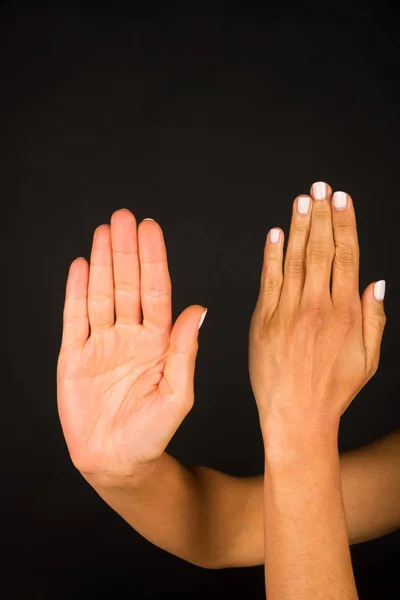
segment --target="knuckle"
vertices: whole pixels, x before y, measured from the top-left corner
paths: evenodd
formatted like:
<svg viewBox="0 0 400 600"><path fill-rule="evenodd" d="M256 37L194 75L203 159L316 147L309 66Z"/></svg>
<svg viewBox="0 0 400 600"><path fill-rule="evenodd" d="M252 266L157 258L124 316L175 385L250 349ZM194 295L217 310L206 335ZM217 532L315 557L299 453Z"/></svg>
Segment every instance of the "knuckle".
<svg viewBox="0 0 400 600"><path fill-rule="evenodd" d="M336 262L339 267L347 268L356 267L358 263L359 257L359 251L358 246L348 245L341 245L336 247L335 258Z"/></svg>
<svg viewBox="0 0 400 600"><path fill-rule="evenodd" d="M142 289L142 293L145 295L156 299L165 297L169 295L169 290L161 289L154 287L148 287L144 289Z"/></svg>
<svg viewBox="0 0 400 600"><path fill-rule="evenodd" d="M119 293L123 295L124 294L140 294L140 286L135 284L135 283L126 279L122 279L115 280L115 285L114 290L115 294Z"/></svg>
<svg viewBox="0 0 400 600"><path fill-rule="evenodd" d="M313 245L309 247L308 256L308 260L309 264L314 265L324 265L328 264L332 261L333 255L333 249L327 246L319 245Z"/></svg>
<svg viewBox="0 0 400 600"><path fill-rule="evenodd" d="M344 324L348 324L351 325L355 324L358 319L359 313L358 309L357 309L352 302L348 302L343 305L341 305L337 311L337 315L340 322Z"/></svg>
<svg viewBox="0 0 400 600"><path fill-rule="evenodd" d="M309 220L305 219L301 219L297 218L293 225L293 234L294 236L298 236L305 237L303 236L309 232L310 226Z"/></svg>
<svg viewBox="0 0 400 600"><path fill-rule="evenodd" d="M263 286L264 290L274 290L280 287L282 282L282 273L274 267L275 265L268 264L264 266L263 277Z"/></svg>
<svg viewBox="0 0 400 600"><path fill-rule="evenodd" d="M338 235L342 237L351 237L356 236L356 224L354 220L349 216L347 212L340 214L336 214L334 225L335 235Z"/></svg>
<svg viewBox="0 0 400 600"><path fill-rule="evenodd" d="M386 315L383 313L378 313L373 320L374 326L375 324L376 329L381 330L383 330L386 324Z"/></svg>
<svg viewBox="0 0 400 600"><path fill-rule="evenodd" d="M322 301L316 298L307 306L305 313L305 317L306 323L308 328L313 330L321 327L326 324L327 320L327 313L324 305Z"/></svg>
<svg viewBox="0 0 400 600"><path fill-rule="evenodd" d="M280 287L280 283L281 279L276 276L272 277L269 277L265 278L264 283L264 290L268 291L269 290L275 290L279 288Z"/></svg>
<svg viewBox="0 0 400 600"><path fill-rule="evenodd" d="M275 263L280 260L280 254L279 250L275 247L273 248L269 247L266 256L266 262L269 263Z"/></svg>
<svg viewBox="0 0 400 600"><path fill-rule="evenodd" d="M369 377L371 377L375 375L378 369L379 365L379 353L378 355L374 355L370 360L369 375Z"/></svg>
<svg viewBox="0 0 400 600"><path fill-rule="evenodd" d="M302 255L293 255L287 258L285 269L285 274L291 276L299 276L303 274L304 270L304 261Z"/></svg>
<svg viewBox="0 0 400 600"><path fill-rule="evenodd" d="M134 286L132 282L126 281L121 279L115 286L115 293L127 294L131 294L136 292L138 291L136 287Z"/></svg>
<svg viewBox="0 0 400 600"><path fill-rule="evenodd" d="M314 203L313 208L313 213L312 217L314 222L318 224L322 223L326 223L327 221L331 220L331 215L330 208L325 205L325 203L321 203L317 202L319 203Z"/></svg>
<svg viewBox="0 0 400 600"><path fill-rule="evenodd" d="M179 340L174 342L170 342L170 352L174 353L175 354L180 354L184 355L188 353L188 350L186 344L181 340Z"/></svg>
<svg viewBox="0 0 400 600"><path fill-rule="evenodd" d="M113 301L113 300L112 296L108 293L101 290L95 290L90 294L89 299L89 303L93 305L94 304L98 304L109 303Z"/></svg>
<svg viewBox="0 0 400 600"><path fill-rule="evenodd" d="M272 301L274 302L277 298L280 292L281 285L278 281L274 279L275 280L268 280L264 282L263 291L264 299L268 305Z"/></svg>
<svg viewBox="0 0 400 600"><path fill-rule="evenodd" d="M370 322L372 327L378 331L382 330L385 326L386 322L386 316L384 312L376 312L372 317Z"/></svg>
<svg viewBox="0 0 400 600"><path fill-rule="evenodd" d="M250 334L255 343L261 342L264 339L265 335L266 326L266 322L263 310L261 306L258 306L254 312L251 319L250 328Z"/></svg>

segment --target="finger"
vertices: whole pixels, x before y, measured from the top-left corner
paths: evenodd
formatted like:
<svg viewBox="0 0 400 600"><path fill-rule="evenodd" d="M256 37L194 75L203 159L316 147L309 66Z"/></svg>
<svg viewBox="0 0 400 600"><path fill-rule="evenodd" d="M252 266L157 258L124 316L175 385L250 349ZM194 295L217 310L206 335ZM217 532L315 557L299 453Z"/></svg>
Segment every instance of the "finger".
<svg viewBox="0 0 400 600"><path fill-rule="evenodd" d="M89 335L89 323L87 307L87 295L89 271L89 267L87 262L84 258L80 257L71 263L66 286L66 292L63 316L63 328L61 348L83 346Z"/></svg>
<svg viewBox="0 0 400 600"><path fill-rule="evenodd" d="M281 302L287 306L294 308L298 306L303 291L306 269L306 252L311 222L312 199L306 195L301 195L296 198L293 204L290 232L285 256L284 267L284 277L281 298Z"/></svg>
<svg viewBox="0 0 400 600"><path fill-rule="evenodd" d="M114 291L116 322L119 324L140 324L142 319L140 296L140 271L137 241L137 233L136 220L133 214L127 209L122 209L113 213L111 220L111 235L113 259Z"/></svg>
<svg viewBox="0 0 400 600"><path fill-rule="evenodd" d="M141 278L141 300L143 316L143 325L148 325L164 329L170 329L172 325L171 286L167 260L167 254L162 229L154 220L145 220L139 225L138 236L140 266Z"/></svg>
<svg viewBox="0 0 400 600"><path fill-rule="evenodd" d="M264 251L264 257L262 270L258 303L264 319L270 319L276 308L279 302L283 279L282 265L283 257L284 232L279 228L273 228L268 233L266 240Z"/></svg>
<svg viewBox="0 0 400 600"><path fill-rule="evenodd" d="M380 350L383 333L386 322L383 299L385 295L385 280L380 281L370 284L365 290L361 300L362 304L363 322L363 332L364 344L366 352L367 369L371 376L375 373L378 367L380 355Z"/></svg>
<svg viewBox="0 0 400 600"><path fill-rule="evenodd" d="M331 300L330 291L330 284L332 263L334 252L334 245L332 223L332 215L330 199L332 192L330 186L323 182L316 182L311 188L312 203L311 222L310 230L306 253L306 273L302 297L301 301L308 302L316 298L321 299L327 299Z"/></svg>
<svg viewBox="0 0 400 600"><path fill-rule="evenodd" d="M178 391L177 397L188 399L189 405L187 408L189 410L194 397L194 379L195 365L198 348L198 338L200 326L203 322L206 315L207 309L198 305L193 305L184 310L177 319L171 332L169 349L164 370L164 377L165 381L163 385L168 384L168 388L174 397Z"/></svg>
<svg viewBox="0 0 400 600"><path fill-rule="evenodd" d="M95 231L93 241L90 263L90 268L88 294L88 309L91 333L101 333L112 326L114 322L114 289L110 227L107 223L98 227Z"/></svg>
<svg viewBox="0 0 400 600"><path fill-rule="evenodd" d="M344 192L334 192L332 199L332 205L333 227L335 250L332 269L332 282L331 293L334 305L348 305L355 300L359 303L359 251L358 240L354 207L351 197Z"/></svg>

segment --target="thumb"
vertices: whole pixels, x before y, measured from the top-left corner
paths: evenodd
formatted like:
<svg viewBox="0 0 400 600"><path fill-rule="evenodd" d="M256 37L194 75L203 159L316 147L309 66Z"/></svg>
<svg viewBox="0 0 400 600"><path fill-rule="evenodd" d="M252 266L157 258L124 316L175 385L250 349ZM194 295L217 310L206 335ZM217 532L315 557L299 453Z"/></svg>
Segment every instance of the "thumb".
<svg viewBox="0 0 400 600"><path fill-rule="evenodd" d="M380 348L386 320L384 309L383 301L385 293L385 281L381 280L367 286L364 292L361 300L362 304L363 324L363 332L364 344L366 352L367 368L371 375L370 376L374 375L378 367L380 355Z"/></svg>
<svg viewBox="0 0 400 600"><path fill-rule="evenodd" d="M167 359L164 370L164 376L174 394L178 392L189 395L191 403L193 402L194 390L194 378L195 364L198 348L198 335L200 327L206 315L207 309L198 305L194 305L185 309L179 316L174 325L170 335L170 342Z"/></svg>

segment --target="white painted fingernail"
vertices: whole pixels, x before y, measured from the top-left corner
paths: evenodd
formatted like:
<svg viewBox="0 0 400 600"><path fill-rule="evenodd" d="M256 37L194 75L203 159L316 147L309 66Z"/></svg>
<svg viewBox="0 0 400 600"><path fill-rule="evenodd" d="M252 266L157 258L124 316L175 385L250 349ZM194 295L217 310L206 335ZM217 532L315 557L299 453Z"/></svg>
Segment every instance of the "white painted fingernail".
<svg viewBox="0 0 400 600"><path fill-rule="evenodd" d="M206 316L207 312L208 309L206 309L201 315L198 327L199 330L202 325Z"/></svg>
<svg viewBox="0 0 400 600"><path fill-rule="evenodd" d="M383 300L385 296L385 290L386 284L385 280L380 280L375 283L374 288L374 296L376 300Z"/></svg>
<svg viewBox="0 0 400 600"><path fill-rule="evenodd" d="M343 209L346 207L347 201L347 194L343 192L339 191L335 192L334 191L333 197L334 205L336 209Z"/></svg>
<svg viewBox="0 0 400 600"><path fill-rule="evenodd" d="M323 182L314 182L312 186L313 197L317 200L322 200L326 198L327 194L327 187L325 183Z"/></svg>
<svg viewBox="0 0 400 600"><path fill-rule="evenodd" d="M142 220L146 221L144 220L149 220L154 221L154 219L150 218L146 218Z"/></svg>
<svg viewBox="0 0 400 600"><path fill-rule="evenodd" d="M298 209L299 213L303 214L307 214L309 210L310 202L310 198L307 196L302 196L298 198Z"/></svg>
<svg viewBox="0 0 400 600"><path fill-rule="evenodd" d="M270 240L272 243L276 243L279 241L280 235L280 230L278 229L271 229L270 232Z"/></svg>

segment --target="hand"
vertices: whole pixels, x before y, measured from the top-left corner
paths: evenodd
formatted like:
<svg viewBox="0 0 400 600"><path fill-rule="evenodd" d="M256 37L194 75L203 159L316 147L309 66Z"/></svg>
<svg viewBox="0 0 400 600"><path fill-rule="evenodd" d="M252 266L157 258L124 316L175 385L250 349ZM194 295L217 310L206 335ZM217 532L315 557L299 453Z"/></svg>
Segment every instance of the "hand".
<svg viewBox="0 0 400 600"><path fill-rule="evenodd" d="M135 218L129 210L122 209L112 214L111 225L105 224L97 228L94 235L90 266L84 258L78 258L71 265L67 282L62 341L57 371L58 409L63 430L73 464L84 474L130 475L159 457L193 404L194 398L193 380L198 343L198 328L204 308L196 304L183 311L172 328L171 289L164 238L160 226L152 220L143 220L137 231Z"/></svg>
<svg viewBox="0 0 400 600"><path fill-rule="evenodd" d="M251 383L258 407L262 431L270 438L285 430L289 435L333 431L338 427L340 417L356 395L377 370L382 336L386 319L383 306L384 281L369 285L360 300L358 285L359 255L354 208L350 196L337 191L333 199L331 188L320 181L312 187L311 196L300 196L294 201L291 227L282 277L283 233L280 229L271 230L267 236L259 297L251 320L249 342L249 367ZM335 198L340 207L335 207Z"/></svg>

